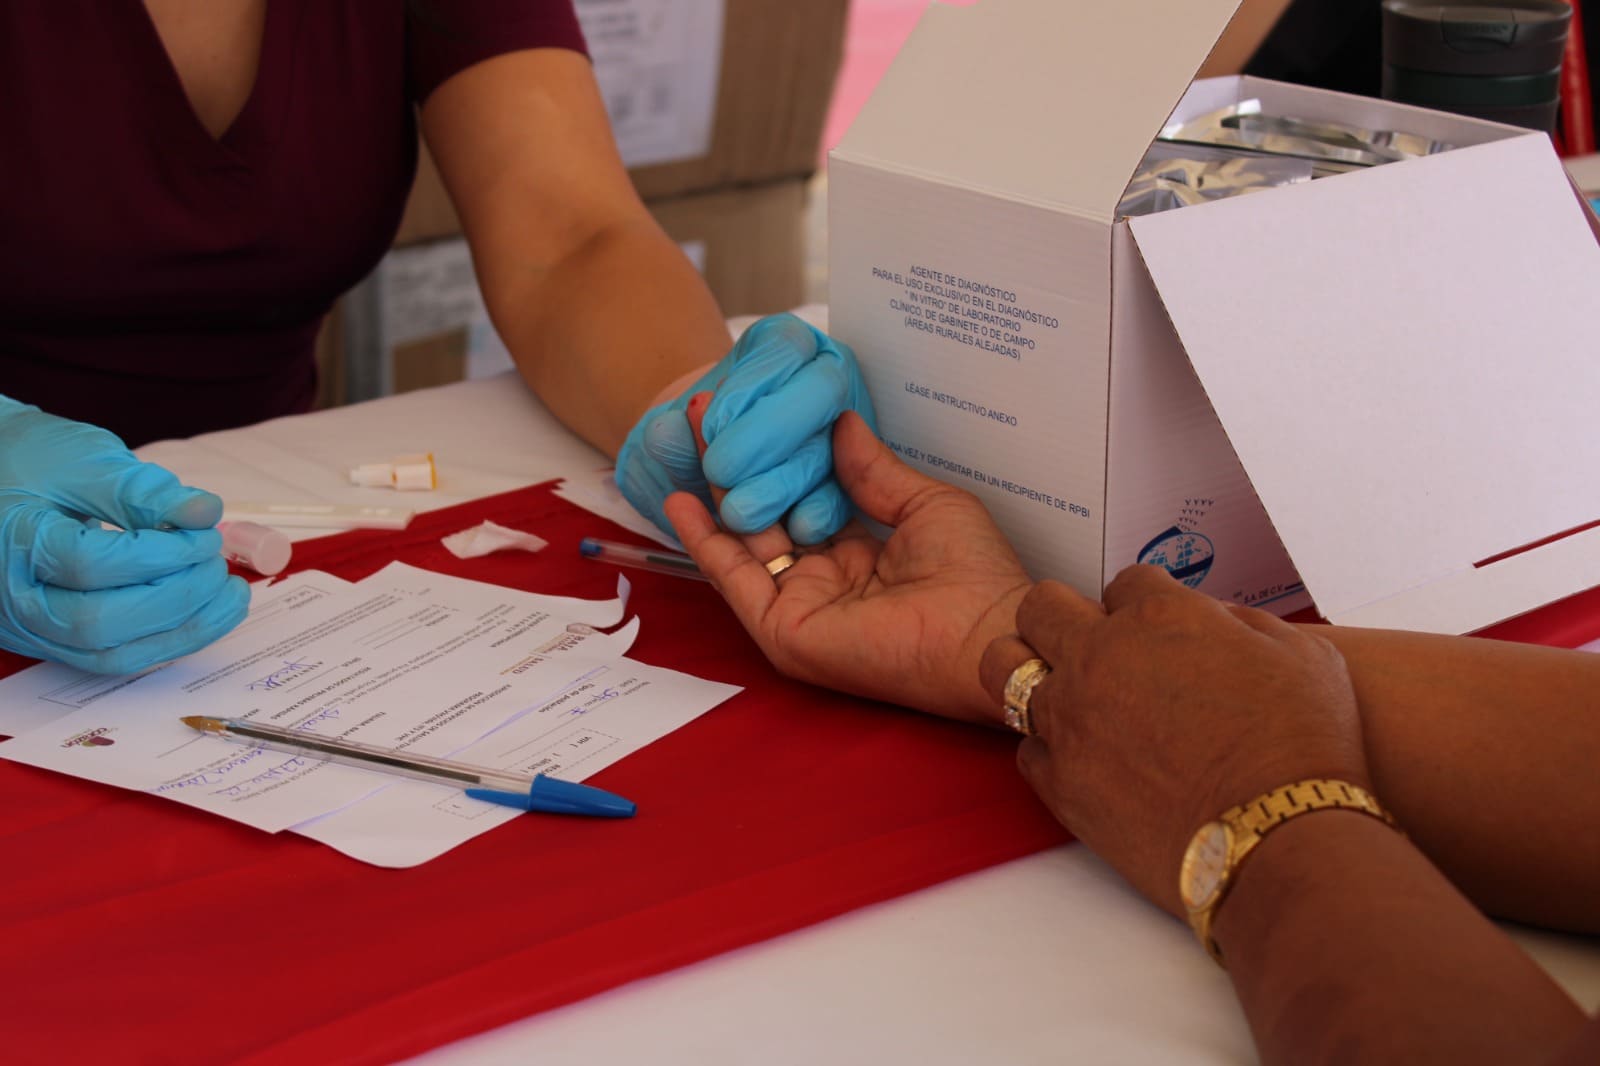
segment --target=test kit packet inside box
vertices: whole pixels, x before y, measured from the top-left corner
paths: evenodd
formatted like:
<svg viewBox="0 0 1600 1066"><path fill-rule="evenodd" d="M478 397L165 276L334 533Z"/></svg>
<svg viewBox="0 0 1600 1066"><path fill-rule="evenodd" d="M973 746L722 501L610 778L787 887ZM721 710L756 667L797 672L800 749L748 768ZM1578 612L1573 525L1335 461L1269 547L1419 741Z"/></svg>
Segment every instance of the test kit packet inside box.
<svg viewBox="0 0 1600 1066"><path fill-rule="evenodd" d="M1165 0L1135 5L1073 0L980 0L968 7L931 6L830 161L830 329L859 354L886 439L913 466L978 493L1036 576L1061 579L1094 596L1125 565L1153 562L1221 599L1284 611L1313 602L1324 617L1351 624L1465 633L1600 582L1600 432L1600 356L1591 325L1600 276L1597 234L1544 134L1379 101L1245 78L1190 80L1234 13L1237 0ZM1416 133L1460 147L1439 154L1129 220L1117 218L1118 200L1161 127L1252 98L1268 113Z"/></svg>

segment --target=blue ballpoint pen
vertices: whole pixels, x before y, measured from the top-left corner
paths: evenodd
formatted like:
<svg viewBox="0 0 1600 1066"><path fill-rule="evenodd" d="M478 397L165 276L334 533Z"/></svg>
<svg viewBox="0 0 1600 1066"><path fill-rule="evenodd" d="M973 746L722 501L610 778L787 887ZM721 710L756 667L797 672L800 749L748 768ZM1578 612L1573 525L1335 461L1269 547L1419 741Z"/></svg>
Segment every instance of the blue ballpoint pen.
<svg viewBox="0 0 1600 1066"><path fill-rule="evenodd" d="M527 776L336 738L331 738L240 719L222 719L203 716L185 716L181 720L193 729L248 744L296 753L320 756L328 761L462 788L470 798L529 811L614 818L631 817L637 808L633 802L599 788L540 775Z"/></svg>

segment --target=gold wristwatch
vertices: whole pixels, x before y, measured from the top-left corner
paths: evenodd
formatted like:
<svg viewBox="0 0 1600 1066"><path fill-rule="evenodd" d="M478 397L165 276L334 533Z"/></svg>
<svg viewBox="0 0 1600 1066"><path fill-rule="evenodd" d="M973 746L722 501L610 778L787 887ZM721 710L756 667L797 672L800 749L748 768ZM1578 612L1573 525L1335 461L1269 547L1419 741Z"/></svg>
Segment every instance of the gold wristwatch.
<svg viewBox="0 0 1600 1066"><path fill-rule="evenodd" d="M1397 828L1394 818L1365 789L1347 782L1325 779L1309 779L1286 785L1224 812L1218 819L1201 827L1189 842L1181 864L1179 889L1191 926L1202 945L1219 965L1224 965L1220 950L1211 934L1216 910L1231 888L1241 864L1268 832L1294 817L1317 810L1342 809L1364 812Z"/></svg>

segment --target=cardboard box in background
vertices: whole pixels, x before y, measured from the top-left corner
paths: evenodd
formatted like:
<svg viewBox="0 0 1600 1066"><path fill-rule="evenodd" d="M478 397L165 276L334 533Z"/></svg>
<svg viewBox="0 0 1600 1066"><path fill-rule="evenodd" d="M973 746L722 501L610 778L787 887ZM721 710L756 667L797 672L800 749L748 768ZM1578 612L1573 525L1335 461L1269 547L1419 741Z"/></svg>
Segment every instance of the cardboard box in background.
<svg viewBox="0 0 1600 1066"><path fill-rule="evenodd" d="M578 8L588 30L596 24L590 12L604 12L619 39L628 25L683 18L701 38L673 38L671 48L591 44L601 87L613 86L607 100L624 157L641 198L650 201L718 188L809 176L816 169L821 136L842 56L848 0L579 0ZM424 149L396 245L457 235L461 227L435 166ZM672 138L664 129L692 132L703 126L709 129L709 148L671 161L656 161L668 143L694 147L694 136ZM703 71L716 71L714 93L703 99L682 79ZM659 113L652 128L635 114L653 100L676 109ZM719 55L715 66L707 66L707 55ZM637 158L650 160L649 165L634 165ZM643 29L633 36L648 39Z"/></svg>
<svg viewBox="0 0 1600 1066"><path fill-rule="evenodd" d="M576 0L613 127L636 188L666 230L700 267L726 315L783 311L804 302L804 182L816 169L821 135L842 55L848 0ZM318 342L321 407L477 376L509 363L482 310L454 208L425 145L393 253L331 313Z"/></svg>
<svg viewBox="0 0 1600 1066"><path fill-rule="evenodd" d="M747 186L655 201L648 205L658 221L674 241L705 249L700 269L725 316L764 314L792 309L804 302L806 179L791 178L756 186Z"/></svg>
<svg viewBox="0 0 1600 1066"><path fill-rule="evenodd" d="M460 236L461 221L446 190L436 165L425 144L419 140L418 164L417 171L394 242L394 247L403 247L423 242Z"/></svg>
<svg viewBox="0 0 1600 1066"><path fill-rule="evenodd" d="M344 338L344 299L340 299L324 318L316 339L314 352L318 375L318 384L315 405L318 409L342 405L349 395Z"/></svg>
<svg viewBox="0 0 1600 1066"><path fill-rule="evenodd" d="M333 318L338 334L323 331L327 345L324 386L339 378L345 395L376 396L485 376L512 368L510 357L494 331L479 292L465 239L457 237L398 248L387 255L375 273L345 299ZM649 205L657 220L701 271L726 315L761 314L790 309L804 302L804 237L806 181L799 178L667 199ZM361 359L342 358L349 351L368 353ZM617 293L619 307L627 307L628 293Z"/></svg>
<svg viewBox="0 0 1600 1066"><path fill-rule="evenodd" d="M975 7L931 7L829 162L830 327L859 354L885 437L912 464L979 494L1036 576L1060 578L1095 596L1114 572L1137 561L1164 565L1188 584L1234 602L1286 609L1304 602L1301 579L1323 615L1339 623L1454 632L1473 630L1600 582L1600 435L1592 430L1600 393L1591 322L1600 244L1545 135L1388 103L1246 78L1188 82L1234 13L1237 0L1181 0L1146 6L1079 0L982 0ZM1123 191L1160 126L1258 97L1268 113L1414 132L1461 147L1440 154L1125 221L1115 215Z"/></svg>
<svg viewBox="0 0 1600 1066"><path fill-rule="evenodd" d="M731 185L807 176L816 170L822 133L842 58L849 0L727 0L711 151L702 158L637 168L632 171L636 189L648 200Z"/></svg>

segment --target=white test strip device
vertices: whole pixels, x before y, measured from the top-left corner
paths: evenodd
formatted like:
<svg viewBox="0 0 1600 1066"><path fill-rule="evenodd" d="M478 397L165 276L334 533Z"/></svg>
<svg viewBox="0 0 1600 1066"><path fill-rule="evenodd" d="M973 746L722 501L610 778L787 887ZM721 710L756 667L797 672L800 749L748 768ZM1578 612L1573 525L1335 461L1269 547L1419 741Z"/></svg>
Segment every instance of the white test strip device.
<svg viewBox="0 0 1600 1066"><path fill-rule="evenodd" d="M270 503L251 501L225 501L224 518L231 521L246 521L284 528L311 528L342 529L365 528L391 530L401 530L407 527L414 515L412 510L386 506L326 504Z"/></svg>

